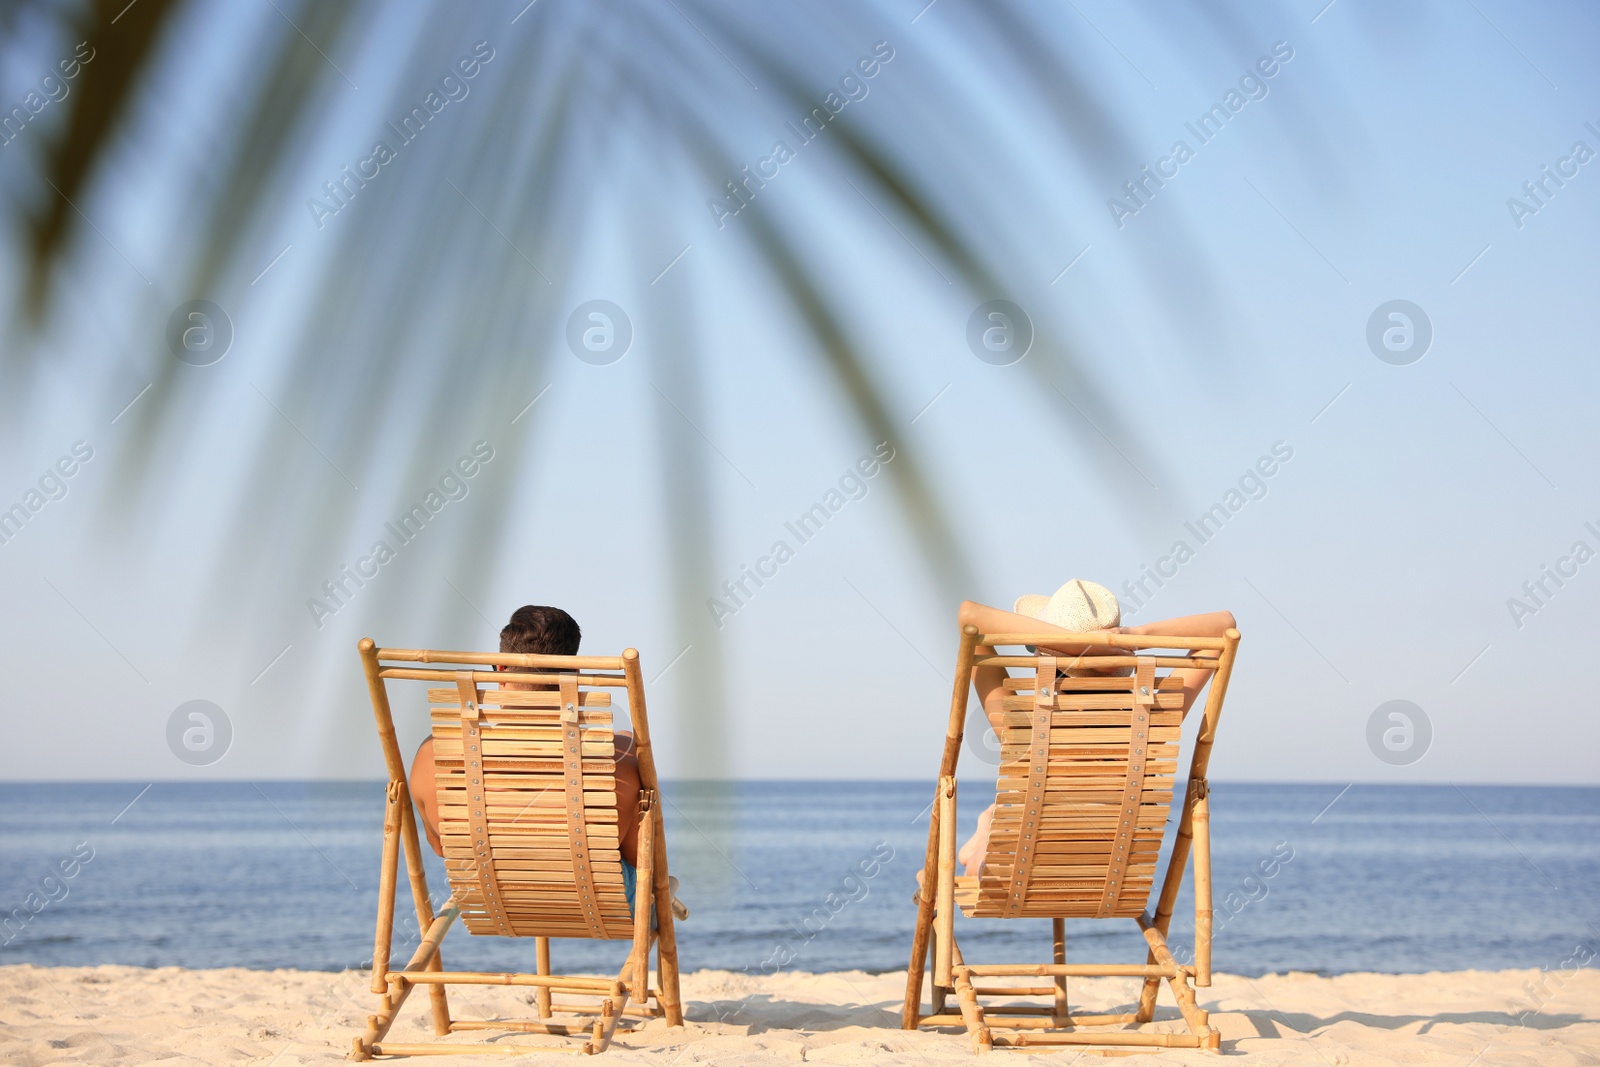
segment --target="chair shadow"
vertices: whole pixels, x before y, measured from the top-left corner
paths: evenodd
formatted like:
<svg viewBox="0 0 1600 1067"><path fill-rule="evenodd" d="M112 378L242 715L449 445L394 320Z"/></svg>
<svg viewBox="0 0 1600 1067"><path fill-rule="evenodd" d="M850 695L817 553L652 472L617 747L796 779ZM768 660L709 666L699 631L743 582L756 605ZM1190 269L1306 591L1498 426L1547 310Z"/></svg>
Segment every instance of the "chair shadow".
<svg viewBox="0 0 1600 1067"><path fill-rule="evenodd" d="M746 1027L749 1034L786 1031L827 1032L853 1027L899 1030L902 1005L900 1000L871 1003L829 1004L788 1000L762 993L729 1000L685 1002L685 1019L694 1022Z"/></svg>
<svg viewBox="0 0 1600 1067"><path fill-rule="evenodd" d="M764 993L733 1000L686 1002L685 1017L689 1021L747 1027L750 1034L783 1031L827 1032L853 1027L900 1030L903 1004L899 999L871 1003L827 1004L780 999ZM1175 1007L1158 1006L1153 1021L1157 1023L1183 1022L1181 1014ZM958 1034L965 1032L959 1022L922 1028L924 1032ZM1111 1012L1134 1012L1135 1004L1105 1010ZM945 1010L954 1011L953 996Z"/></svg>
<svg viewBox="0 0 1600 1067"><path fill-rule="evenodd" d="M852 1027L899 1030L902 1004L899 1000L841 1005L788 1000L761 993L734 1000L698 1001L685 1004L685 1017L691 1021L745 1027L750 1035L778 1031L828 1032ZM1439 1025L1485 1024L1510 1029L1555 1030L1586 1023L1600 1023L1600 1019L1572 1013L1518 1014L1497 1010L1390 1015L1348 1010L1330 1015L1262 1009L1224 1010L1211 1009L1213 1014L1239 1015L1249 1020L1258 1038L1297 1039L1344 1021L1375 1029L1396 1030L1421 1023L1420 1035ZM1157 1006L1153 1023L1182 1023L1182 1017L1175 1007ZM1235 1047L1242 1038L1233 1035L1224 1041L1224 1054L1242 1054ZM926 1032L961 1033L959 1023L930 1029ZM1109 1013L1132 1012L1134 1004L1099 1010Z"/></svg>
<svg viewBox="0 0 1600 1067"><path fill-rule="evenodd" d="M1261 1009L1225 1012L1242 1015L1250 1019L1263 1037L1279 1037L1279 1022L1302 1035L1346 1021L1373 1028L1393 1030L1422 1023L1419 1033L1426 1033L1438 1024L1486 1024L1512 1029L1554 1030L1585 1023L1598 1023L1600 1019L1570 1013L1516 1014L1503 1011L1448 1012L1433 1014L1385 1015L1347 1010L1327 1017L1303 1012L1285 1012Z"/></svg>

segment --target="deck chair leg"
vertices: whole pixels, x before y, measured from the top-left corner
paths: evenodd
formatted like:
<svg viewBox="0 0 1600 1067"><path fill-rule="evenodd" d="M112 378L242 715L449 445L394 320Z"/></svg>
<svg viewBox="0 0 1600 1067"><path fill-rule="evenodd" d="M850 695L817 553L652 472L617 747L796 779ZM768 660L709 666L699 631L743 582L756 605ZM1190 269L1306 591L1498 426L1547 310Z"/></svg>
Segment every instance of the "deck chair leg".
<svg viewBox="0 0 1600 1067"><path fill-rule="evenodd" d="M547 976L552 974L549 937L535 937L536 974ZM540 1019L549 1019L552 1015L552 995L549 987L538 987L535 996L537 1012Z"/></svg>
<svg viewBox="0 0 1600 1067"><path fill-rule="evenodd" d="M1194 986L1203 988L1211 985L1211 956L1213 911L1208 789L1202 788L1198 791L1193 810L1194 842L1193 862L1194 866L1195 935L1195 965Z"/></svg>
<svg viewBox="0 0 1600 1067"><path fill-rule="evenodd" d="M944 1014L947 997L954 993L953 982L951 987L941 987L933 984L931 991L932 1015ZM952 935L951 950L953 968L964 966L964 958L958 942Z"/></svg>
<svg viewBox="0 0 1600 1067"><path fill-rule="evenodd" d="M404 1003L415 986L396 977L391 980L386 977L385 989L378 1014L367 1016L367 1031L355 1040L351 1058L358 1060L371 1059L373 1049L387 1034ZM402 970L411 970L420 966L426 971L429 961L437 958L439 944L458 915L458 909L452 906L442 913L432 922L411 959Z"/></svg>
<svg viewBox="0 0 1600 1067"><path fill-rule="evenodd" d="M427 885L415 812L409 796L402 781L401 790L406 799L401 805L401 820L402 844L420 930L425 931L430 929L437 917L434 913ZM429 985L430 1005L434 1032L438 1037L450 1034L451 1020L445 986L441 984ZM443 971L441 955L436 950L427 964L427 970Z"/></svg>
<svg viewBox="0 0 1600 1067"><path fill-rule="evenodd" d="M952 961L951 950L954 932L954 875L956 859L956 783L953 777L941 778L939 802L939 846L935 895L934 944L934 969L933 982L936 987L948 988L952 985L951 972Z"/></svg>
<svg viewBox="0 0 1600 1067"><path fill-rule="evenodd" d="M1135 1016L1136 1022L1141 1024L1150 1022L1153 1017L1160 985L1160 978L1147 978L1142 983L1139 1001ZM1155 954L1147 952L1146 965L1154 965L1156 961Z"/></svg>
<svg viewBox="0 0 1600 1067"><path fill-rule="evenodd" d="M1140 926L1149 946L1151 959L1176 972L1167 979L1182 1015L1193 1034L1212 1047L1217 1047L1217 1037L1209 1026L1209 1017L1207 1012L1199 1006L1188 975L1180 971L1161 931L1152 924L1141 921Z"/></svg>
<svg viewBox="0 0 1600 1067"><path fill-rule="evenodd" d="M391 710L381 671L377 646L370 638L363 638L358 644L383 752L392 788L398 786L400 791L401 837L420 930L427 931L434 919L432 904L427 888L414 812L406 786L406 764L397 744ZM441 1034L448 1033L449 1023L448 1003L443 986L434 986L430 992L436 1031ZM429 969L442 970L442 965L436 954Z"/></svg>
<svg viewBox="0 0 1600 1067"><path fill-rule="evenodd" d="M385 976L388 970L392 944L401 826L400 803L403 798L403 788L399 783L391 781L387 788L382 856L380 868L380 883L370 991L380 995L386 991Z"/></svg>
<svg viewBox="0 0 1600 1067"><path fill-rule="evenodd" d="M943 1013L946 1006L948 990L931 981L929 998L930 1004L930 1015L938 1015ZM926 965L931 970L932 965L931 954L933 950L931 939L928 946L929 954Z"/></svg>
<svg viewBox="0 0 1600 1067"><path fill-rule="evenodd" d="M1063 974L1054 977L1055 992L1052 1025L1062 1027L1069 1025L1070 1021L1068 1002L1067 977ZM1055 964L1062 965L1066 963L1065 940L1065 919L1056 917L1052 922L1052 959Z"/></svg>
<svg viewBox="0 0 1600 1067"><path fill-rule="evenodd" d="M1189 860L1195 833L1194 817L1198 794L1206 790L1192 767L1183 809L1164 880L1151 923L1163 936L1168 931L1181 885L1184 869ZM1161 980L1147 977L1142 988L1138 1011L1138 1022L1151 1021ZM1157 963L1154 952L1147 955L1147 964ZM1209 895L1209 877L1206 888Z"/></svg>
<svg viewBox="0 0 1600 1067"><path fill-rule="evenodd" d="M925 905L921 896L923 889L918 889L918 912L914 925L912 957L908 969L907 983L902 1016L902 1029L913 1030L917 1028L921 1013L922 987L932 964L932 929L933 910L930 903ZM924 870L924 882L931 880L933 871Z"/></svg>
<svg viewBox="0 0 1600 1067"><path fill-rule="evenodd" d="M637 1002L646 1004L648 997L649 951L651 944L650 915L652 894L639 892L636 883L634 913L633 944L625 970L631 987L631 996ZM638 867L653 878L654 864L654 817L655 797L652 791L642 791L640 801L638 843L636 856Z"/></svg>
<svg viewBox="0 0 1600 1067"><path fill-rule="evenodd" d="M679 966L665 836L663 803L653 803L652 823L655 841L648 884L655 900L657 920L658 1001L669 1026L683 1026L683 1017L679 977ZM624 650L622 659L629 697L630 713L635 715L633 724L641 787L650 790L653 796L659 796L659 785L650 741L648 721L644 711L644 684L637 651L631 648Z"/></svg>
<svg viewBox="0 0 1600 1067"><path fill-rule="evenodd" d="M1218 1035L1209 1026L1209 1013L1199 1007L1194 991L1189 985L1188 977L1184 975L1168 979L1181 1013L1193 1034L1216 1048Z"/></svg>
<svg viewBox="0 0 1600 1067"><path fill-rule="evenodd" d="M656 953L657 999L663 1010L663 1015L669 1026L683 1026L683 1017L679 989L675 946L672 952L673 960L670 971L670 981L667 976L669 972L667 962L668 954L659 936L654 936L653 941Z"/></svg>
<svg viewBox="0 0 1600 1067"><path fill-rule="evenodd" d="M669 1026L682 1026L683 1022L675 925L666 854L664 847L653 847L651 863L653 869L652 880L657 919L657 962L660 1003ZM653 838L657 846L664 840L664 821L662 805L656 803L653 807L652 826Z"/></svg>
<svg viewBox="0 0 1600 1067"><path fill-rule="evenodd" d="M916 1030L920 1014L923 981L931 962L932 940L937 881L942 779L932 805L927 851L917 896L918 909L915 921L912 947L902 1019L902 1029Z"/></svg>
<svg viewBox="0 0 1600 1067"><path fill-rule="evenodd" d="M606 1051L615 1033L618 1022L622 1017L629 999L626 983L619 979L614 994L602 1001L600 1017L594 1025L592 1040L593 1052L598 1053Z"/></svg>
<svg viewBox="0 0 1600 1067"><path fill-rule="evenodd" d="M962 969L954 973L955 992L963 1021L972 1039L974 1053L983 1053L993 1049L993 1034L985 1021L984 1011L979 1002L969 973Z"/></svg>
<svg viewBox="0 0 1600 1067"><path fill-rule="evenodd" d="M902 1027L909 1030L917 1029L928 941L932 931L935 889L932 883L936 875L940 826L939 803L943 780L955 776L963 739L972 662L978 634L977 626L967 625L962 630L952 687L949 715L939 771L940 785L936 790L925 853L923 880L918 893L918 909L908 970L906 994L903 1008Z"/></svg>

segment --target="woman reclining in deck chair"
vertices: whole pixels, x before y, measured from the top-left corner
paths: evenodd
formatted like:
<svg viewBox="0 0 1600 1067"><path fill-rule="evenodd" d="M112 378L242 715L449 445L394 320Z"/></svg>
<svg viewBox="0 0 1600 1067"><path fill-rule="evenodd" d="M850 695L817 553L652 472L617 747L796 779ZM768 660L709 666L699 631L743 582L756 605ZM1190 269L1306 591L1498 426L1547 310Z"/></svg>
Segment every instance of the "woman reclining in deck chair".
<svg viewBox="0 0 1600 1067"><path fill-rule="evenodd" d="M1011 612L970 601L963 602L959 614L959 625L974 625L982 633L1013 633L1045 630L1217 638L1236 625L1232 614L1225 611L1160 620L1136 626L1120 626L1120 605L1110 589L1093 582L1073 578L1050 596L1031 594L1018 598ZM1000 730L1005 667L974 667L972 683L993 728ZM979 817L975 833L961 846L957 856L967 875L976 875L987 851L995 805L991 804ZM1181 681L1185 717L1213 672L1197 668L1183 668L1172 671ZM1093 648L1068 642L1045 649L1063 656L1080 655ZM994 655L994 649L979 645L975 651L979 656ZM1076 668L1080 675L1107 673L1093 668ZM1118 673L1131 673L1130 667Z"/></svg>

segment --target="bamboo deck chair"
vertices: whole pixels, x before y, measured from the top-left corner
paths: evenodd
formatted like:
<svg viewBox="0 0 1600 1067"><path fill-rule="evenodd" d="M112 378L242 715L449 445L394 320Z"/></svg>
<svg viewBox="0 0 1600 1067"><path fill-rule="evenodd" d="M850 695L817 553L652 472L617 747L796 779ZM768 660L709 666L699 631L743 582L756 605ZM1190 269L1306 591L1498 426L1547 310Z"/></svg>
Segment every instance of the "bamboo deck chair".
<svg viewBox="0 0 1600 1067"><path fill-rule="evenodd" d="M363 1035L355 1038L351 1058L429 1054L573 1052L604 1052L624 1016L665 1017L670 1026L682 1025L676 944L665 842L638 653L630 647L619 658L380 649L365 638L358 644L389 775L371 989L382 998ZM401 679L427 682L439 783L439 830L452 897L444 911L435 914L425 876L416 820L391 716L387 682ZM634 732L640 777L637 900L631 917L624 890L612 755L612 691L625 693ZM471 933L535 939L536 974L511 974L444 971L439 943L458 917ZM434 1034L484 1030L581 1037L582 1044L398 1044L384 1040L406 998L420 984L430 993ZM538 1020L453 1020L445 994L448 985L508 985L534 988ZM616 979L552 974L549 938L632 939L632 950ZM397 969L390 965L396 891L402 850L422 939L408 962ZM496 684L511 681L547 684L554 689L509 690ZM649 951L657 949L657 986L649 985Z"/></svg>
<svg viewBox="0 0 1600 1067"><path fill-rule="evenodd" d="M1220 1049L1220 1037L1197 1004L1193 988L1211 985L1211 880L1207 767L1240 635L1232 629L1218 639L1100 634L982 633L963 627L941 771L932 814L904 1005L903 1027L965 1025L976 1052L1001 1047L1148 1046ZM973 666L1025 667L1028 673L1005 680L997 802L987 854L979 876L956 876L956 765L961 747ZM956 907L972 918L1051 918L1054 958L1050 964L976 965L965 962L953 934ZM1147 911L1178 767L1182 695L1179 680L1159 670L1195 666L1212 672L1174 845L1152 916ZM1149 946L1144 964L1067 964L1064 919L1069 918L1133 918ZM1067 1001L1068 976L1124 976L1144 978L1136 1011L1123 1015L1073 1015ZM1192 846L1196 916L1193 965L1176 960L1165 939ZM1169 984L1189 1032L1170 1034L1133 1028L1152 1020L1161 982ZM1030 646L1063 641L1101 646L1079 658L1046 654L975 656L975 646ZM1082 667L1134 667L1129 676L1081 676ZM931 1013L922 1014L922 984L932 955ZM993 996L1012 1002L986 1007L982 1000ZM953 993L958 1010L947 1011L944 1002Z"/></svg>

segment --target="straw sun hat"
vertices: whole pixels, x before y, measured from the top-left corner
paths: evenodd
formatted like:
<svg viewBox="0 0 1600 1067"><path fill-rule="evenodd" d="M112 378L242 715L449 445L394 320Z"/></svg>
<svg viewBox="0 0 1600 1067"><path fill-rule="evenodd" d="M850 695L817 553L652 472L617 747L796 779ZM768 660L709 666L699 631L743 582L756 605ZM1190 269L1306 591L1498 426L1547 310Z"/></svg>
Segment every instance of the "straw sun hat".
<svg viewBox="0 0 1600 1067"><path fill-rule="evenodd" d="M1112 629L1120 625L1120 606L1114 594L1107 588L1091 581L1071 579L1050 596L1035 594L1025 595L1017 599L1013 609L1015 613L1031 617L1077 632ZM1095 674L1130 675L1133 668L1073 668L1066 671L1069 676L1081 676ZM1026 646L1030 654L1035 652L1034 646Z"/></svg>
<svg viewBox="0 0 1600 1067"><path fill-rule="evenodd" d="M1109 629L1120 625L1120 606L1114 594L1104 586L1080 579L1071 579L1050 595L1028 594L1017 599L1013 609L1015 613L1029 616L1072 631L1081 632Z"/></svg>

